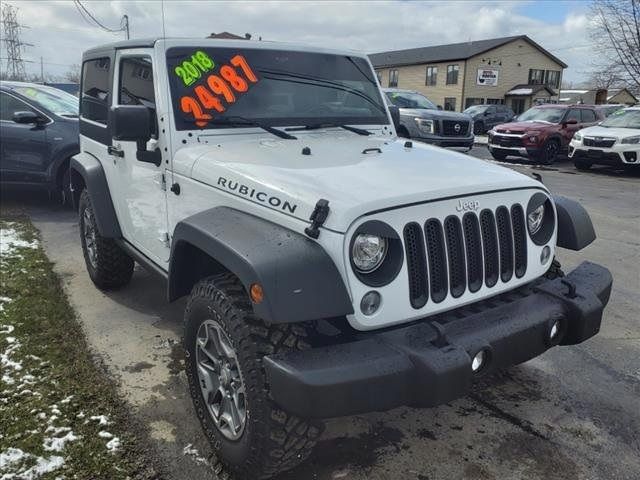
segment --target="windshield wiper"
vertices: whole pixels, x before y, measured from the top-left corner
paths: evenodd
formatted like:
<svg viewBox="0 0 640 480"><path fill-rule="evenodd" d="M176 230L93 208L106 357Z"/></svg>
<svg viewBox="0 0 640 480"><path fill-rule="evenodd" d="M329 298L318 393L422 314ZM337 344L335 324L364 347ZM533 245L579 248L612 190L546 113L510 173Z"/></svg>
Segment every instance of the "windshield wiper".
<svg viewBox="0 0 640 480"><path fill-rule="evenodd" d="M292 127L284 129L287 131L314 130L324 128L329 128L333 127L340 128L350 131L359 135L368 136L372 133L364 129L359 128L341 124L333 123L321 123L319 124L306 125L301 127Z"/></svg>
<svg viewBox="0 0 640 480"><path fill-rule="evenodd" d="M257 121L238 116L229 116L210 121L208 125L223 125L239 127L240 126L254 126L262 129L282 139L295 140L298 138L296 137L276 128L269 126Z"/></svg>

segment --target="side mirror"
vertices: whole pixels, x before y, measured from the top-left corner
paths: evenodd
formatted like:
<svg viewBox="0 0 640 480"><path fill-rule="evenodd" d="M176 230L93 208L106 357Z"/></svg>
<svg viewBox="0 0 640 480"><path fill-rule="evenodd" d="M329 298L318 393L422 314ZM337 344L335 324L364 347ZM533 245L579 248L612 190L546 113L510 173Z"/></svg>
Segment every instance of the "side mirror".
<svg viewBox="0 0 640 480"><path fill-rule="evenodd" d="M135 105L125 106L122 105L111 108L111 125L112 135L115 140L128 141L141 141L145 142L151 138L151 114L148 107L141 105Z"/></svg>
<svg viewBox="0 0 640 480"><path fill-rule="evenodd" d="M147 107L143 105L133 105L127 106L119 105L111 109L110 123L113 139L123 141L135 141L137 146L136 159L142 162L151 163L157 166L161 165L162 159L160 151L157 147L152 151L147 151L147 142L151 139L152 131L152 117L151 110Z"/></svg>
<svg viewBox="0 0 640 480"><path fill-rule="evenodd" d="M400 127L400 110L398 106L394 105L389 105L388 107L390 115L392 119L394 126L396 130Z"/></svg>
<svg viewBox="0 0 640 480"><path fill-rule="evenodd" d="M13 114L12 119L15 123L22 124L38 124L43 121L42 117L36 113L31 111L18 111Z"/></svg>
<svg viewBox="0 0 640 480"><path fill-rule="evenodd" d="M578 121L575 119L570 119L564 122L563 121L563 125L574 125L578 124Z"/></svg>
<svg viewBox="0 0 640 480"><path fill-rule="evenodd" d="M485 111L484 114L484 116L488 116L492 114L488 111Z"/></svg>
<svg viewBox="0 0 640 480"><path fill-rule="evenodd" d="M443 107L440 105L438 105L437 108L439 110L443 110Z"/></svg>

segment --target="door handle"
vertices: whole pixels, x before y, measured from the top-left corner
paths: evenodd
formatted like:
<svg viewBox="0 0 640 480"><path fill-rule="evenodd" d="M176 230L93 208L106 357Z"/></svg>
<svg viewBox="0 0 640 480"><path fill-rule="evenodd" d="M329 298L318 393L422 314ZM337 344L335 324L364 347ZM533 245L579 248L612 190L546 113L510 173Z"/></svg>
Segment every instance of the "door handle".
<svg viewBox="0 0 640 480"><path fill-rule="evenodd" d="M108 146L108 154L113 156L120 157L124 157L124 151L121 149L112 145L110 146Z"/></svg>

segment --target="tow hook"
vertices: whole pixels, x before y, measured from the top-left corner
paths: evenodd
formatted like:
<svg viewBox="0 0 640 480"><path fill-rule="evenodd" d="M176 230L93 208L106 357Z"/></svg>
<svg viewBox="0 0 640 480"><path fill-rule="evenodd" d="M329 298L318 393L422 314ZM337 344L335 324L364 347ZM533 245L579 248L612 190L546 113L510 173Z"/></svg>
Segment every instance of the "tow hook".
<svg viewBox="0 0 640 480"><path fill-rule="evenodd" d="M328 216L330 210L328 205L329 201L325 199L320 199L316 204L314 209L310 217L311 225L304 230L307 235L316 240L319 236L319 229L323 224Z"/></svg>
<svg viewBox="0 0 640 480"><path fill-rule="evenodd" d="M567 286L568 288L568 292L564 295L567 297L571 299L575 298L577 296L576 291L576 285L572 282L564 278L561 281L562 284Z"/></svg>

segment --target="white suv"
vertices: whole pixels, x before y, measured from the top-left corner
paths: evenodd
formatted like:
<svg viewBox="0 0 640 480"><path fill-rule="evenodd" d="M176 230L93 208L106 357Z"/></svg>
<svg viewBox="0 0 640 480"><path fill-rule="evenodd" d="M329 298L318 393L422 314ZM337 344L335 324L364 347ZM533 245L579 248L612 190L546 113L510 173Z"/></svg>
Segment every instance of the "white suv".
<svg viewBox="0 0 640 480"><path fill-rule="evenodd" d="M633 167L640 166L640 107L631 107L614 112L598 125L583 129L575 133L569 145L569 156L579 170L587 170L594 164Z"/></svg>
<svg viewBox="0 0 640 480"><path fill-rule="evenodd" d="M393 120L398 112L386 107L374 72L365 54L266 42L189 39L122 42L89 50L83 56L81 89L80 152L72 161L72 192L78 205L81 239L87 270L98 289L121 288L130 281L135 261L166 280L168 300L189 296L183 322L186 373L198 418L224 464L240 479L268 478L305 460L322 431L322 418L385 410L401 405L434 406L464 395L474 378L497 369L524 362L554 346L579 343L597 334L613 281L607 269L586 261L565 277L554 257L557 246L579 250L596 239L588 213L576 202L552 195L540 181L469 156L397 138Z"/></svg>

